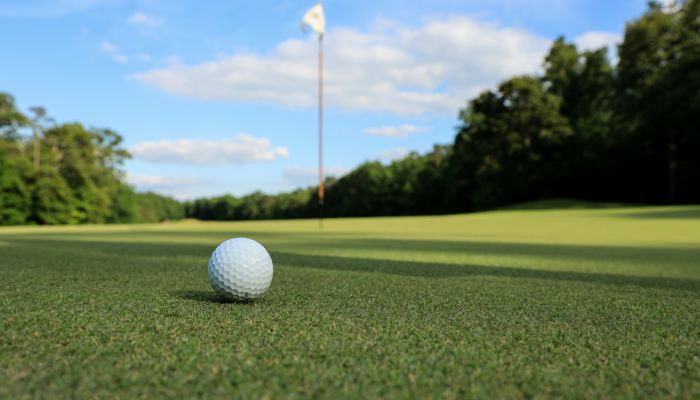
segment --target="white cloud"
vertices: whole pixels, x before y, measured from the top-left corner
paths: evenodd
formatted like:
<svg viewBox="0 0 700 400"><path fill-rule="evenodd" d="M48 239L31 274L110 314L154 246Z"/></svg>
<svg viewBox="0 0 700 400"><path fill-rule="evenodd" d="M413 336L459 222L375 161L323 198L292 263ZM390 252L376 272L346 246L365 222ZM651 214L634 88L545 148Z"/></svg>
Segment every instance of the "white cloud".
<svg viewBox="0 0 700 400"><path fill-rule="evenodd" d="M165 23L163 18L151 16L139 11L132 13L128 18L127 22L133 25L137 25L146 27L150 27L152 28L161 26Z"/></svg>
<svg viewBox="0 0 700 400"><path fill-rule="evenodd" d="M185 186L200 185L206 183L203 179L177 176L142 175L136 175L128 174L126 178L127 183L142 188L151 189L176 187L177 186Z"/></svg>
<svg viewBox="0 0 700 400"><path fill-rule="evenodd" d="M350 28L338 28L328 33L325 43L326 54L325 91L328 105L347 110L386 112L403 115L442 112L453 113L481 90L513 75L539 71L543 56L550 45L550 40L523 30L502 27L494 23L482 23L464 16L430 21L414 29L397 24L384 24L366 32ZM191 66L173 65L136 74L134 78L144 84L178 95L206 99L272 103L290 107L310 107L316 103L316 75L317 44L313 37L285 40L268 53L240 52L226 58Z"/></svg>
<svg viewBox="0 0 700 400"><path fill-rule="evenodd" d="M396 160L401 159L407 156L411 152L407 149L402 147L400 148L392 149L380 152L375 158L381 161L386 162L390 162Z"/></svg>
<svg viewBox="0 0 700 400"><path fill-rule="evenodd" d="M141 175L127 174L126 181L130 185L135 186L138 191L152 191L171 196L179 200L188 200L193 198L192 188L206 184L208 182L201 179L189 177L149 175Z"/></svg>
<svg viewBox="0 0 700 400"><path fill-rule="evenodd" d="M390 126L376 127L368 128L364 130L365 134L375 136L393 137L398 138L403 138L413 134L419 133L427 131L427 128L415 126L410 124L406 124L399 126Z"/></svg>
<svg viewBox="0 0 700 400"><path fill-rule="evenodd" d="M138 143L129 150L135 158L156 163L165 163L195 165L209 165L242 164L260 161L270 161L280 158L288 158L288 150L284 147L273 147L269 139L265 138L257 138L248 134L240 133L232 138L219 140L195 139L148 141Z"/></svg>
<svg viewBox="0 0 700 400"><path fill-rule="evenodd" d="M291 166L284 169L284 177L289 181L295 184L302 185L312 185L318 183L318 171L317 167ZM328 177L330 176L341 177L352 170L349 168L340 166L324 167L324 176Z"/></svg>
<svg viewBox="0 0 700 400"><path fill-rule="evenodd" d="M588 31L572 40L580 50L597 50L604 47L608 48L608 55L613 65L616 65L618 61L617 46L624 40L620 34L612 32Z"/></svg>
<svg viewBox="0 0 700 400"><path fill-rule="evenodd" d="M659 0L659 2L663 7L666 12L675 12L681 9L682 7L682 1L680 0Z"/></svg>
<svg viewBox="0 0 700 400"><path fill-rule="evenodd" d="M128 62L128 57L120 52L120 50L118 46L110 42L106 41L102 41L99 46L99 48L103 53L107 54L114 60L118 62L123 64Z"/></svg>
<svg viewBox="0 0 700 400"><path fill-rule="evenodd" d="M606 46L612 52L616 51L616 45L622 42L622 37L619 33L610 32L588 31L574 39L574 43L582 50L596 50Z"/></svg>
<svg viewBox="0 0 700 400"><path fill-rule="evenodd" d="M119 50L118 46L110 42L106 41L102 41L99 46L100 50L106 53L111 54L118 52Z"/></svg>

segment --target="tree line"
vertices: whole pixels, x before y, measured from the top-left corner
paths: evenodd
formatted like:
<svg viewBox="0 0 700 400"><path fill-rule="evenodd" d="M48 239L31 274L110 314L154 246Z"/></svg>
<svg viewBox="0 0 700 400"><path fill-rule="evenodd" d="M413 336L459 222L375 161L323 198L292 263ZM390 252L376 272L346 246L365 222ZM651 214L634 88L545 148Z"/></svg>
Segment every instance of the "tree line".
<svg viewBox="0 0 700 400"><path fill-rule="evenodd" d="M124 177L120 167L129 155L121 146L122 137L112 130L107 129L87 128L78 123L55 124L41 107L31 108L31 118L20 112L10 94L0 93L0 225L39 224L67 224L153 222L184 218L184 206L174 199L152 193L137 193L123 181Z"/></svg>
<svg viewBox="0 0 700 400"><path fill-rule="evenodd" d="M343 177L326 179L325 215L331 217L433 214L477 211L530 200L567 197L589 200L655 204L700 203L700 0L687 0L669 8L652 1L644 15L628 23L614 64L605 48L584 52L562 37L555 41L543 61L542 75L512 77L468 102L459 113L459 125L454 143L436 146L426 154L412 153L387 165L373 160L362 164ZM139 194L124 183L120 167L129 154L121 147L121 137L109 129L88 129L79 124L56 125L47 120L45 110L35 107L30 118L18 112L10 95L0 95L0 224L96 223L154 221L187 217L209 220L231 220L316 217L319 212L315 186L274 195L258 192L241 197L227 195L182 203L153 193Z"/></svg>
<svg viewBox="0 0 700 400"><path fill-rule="evenodd" d="M623 41L618 48L618 62L614 66L606 49L582 51L562 37L556 40L543 61L542 76L518 76L502 82L497 89L484 92L459 112L460 125L453 145L436 146L426 154L413 153L387 165L374 161L366 162L339 179L329 178L326 182L326 215L330 217L429 214L477 211L530 200L565 197L599 201L663 204L700 203L700 0L689 0L670 8L651 1L645 14L627 24ZM222 220L312 217L318 215L316 187L276 195L254 194L240 198L226 196L195 200L186 204L186 214L193 218Z"/></svg>

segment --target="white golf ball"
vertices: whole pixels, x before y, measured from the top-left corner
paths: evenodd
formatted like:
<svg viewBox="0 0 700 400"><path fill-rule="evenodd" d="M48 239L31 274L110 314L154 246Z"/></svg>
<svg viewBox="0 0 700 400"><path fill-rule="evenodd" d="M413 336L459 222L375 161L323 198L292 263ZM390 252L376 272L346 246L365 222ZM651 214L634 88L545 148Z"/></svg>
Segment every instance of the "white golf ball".
<svg viewBox="0 0 700 400"><path fill-rule="evenodd" d="M223 298L236 301L249 301L261 297L267 290L271 283L273 275L273 264L270 256L266 249L256 241L245 238L234 238L221 243L214 251L209 261L208 272L210 283L215 292Z"/></svg>

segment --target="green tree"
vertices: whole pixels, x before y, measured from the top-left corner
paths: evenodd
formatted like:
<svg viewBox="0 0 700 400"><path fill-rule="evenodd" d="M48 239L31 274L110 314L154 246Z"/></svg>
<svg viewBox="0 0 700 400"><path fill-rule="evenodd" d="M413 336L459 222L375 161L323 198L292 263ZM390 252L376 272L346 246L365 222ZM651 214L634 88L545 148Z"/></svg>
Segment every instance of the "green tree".
<svg viewBox="0 0 700 400"><path fill-rule="evenodd" d="M106 222L111 223L126 223L139 221L139 212L137 200L137 195L132 188L125 184L120 182L118 182L116 186L116 190L113 191L112 204L111 209Z"/></svg>
<svg viewBox="0 0 700 400"><path fill-rule="evenodd" d="M667 107L668 116L671 123L669 141L669 197L672 202L695 203L700 202L700 132L700 73L700 0L689 0L684 3L680 13L677 17L677 38L672 51L676 54L663 80L666 97L665 104L674 106Z"/></svg>
<svg viewBox="0 0 700 400"><path fill-rule="evenodd" d="M0 93L0 225L13 225L27 223L31 210L30 191L25 182L29 177L29 173L24 156L19 132L28 122L27 118L16 108L14 98L8 94Z"/></svg>
<svg viewBox="0 0 700 400"><path fill-rule="evenodd" d="M0 92L0 136L6 140L15 140L19 139L19 131L22 127L26 126L29 121L26 116L21 113L16 107L14 98L9 94Z"/></svg>
<svg viewBox="0 0 700 400"><path fill-rule="evenodd" d="M161 222L169 220L178 220L183 218L185 212L184 205L171 197L160 195L152 192L136 193L136 199L138 210L138 222Z"/></svg>
<svg viewBox="0 0 700 400"><path fill-rule="evenodd" d="M26 185L16 164L18 160L13 160L9 158L5 150L6 144L3 139L0 139L0 225L17 225L26 223L29 217L31 210L30 192Z"/></svg>
<svg viewBox="0 0 700 400"><path fill-rule="evenodd" d="M32 146L33 152L32 158L35 171L38 170L40 165L41 151L41 139L43 135L43 132L49 124L53 122L53 120L47 116L46 109L40 106L35 107L29 108L33 115L30 122L33 134Z"/></svg>
<svg viewBox="0 0 700 400"><path fill-rule="evenodd" d="M57 170L49 166L41 166L37 174L32 195L32 206L33 214L32 219L37 223L42 225L63 224L70 224L84 222L75 207L76 203L71 190Z"/></svg>
<svg viewBox="0 0 700 400"><path fill-rule="evenodd" d="M56 168L73 192L75 223L102 223L116 219L112 214L116 210L122 211L130 205L117 206L113 204L114 199L130 200L124 196L118 197L117 194L124 190L120 181L118 168L128 155L120 146L122 138L113 131L96 129L92 130L85 129L81 124L63 124L49 128L44 135L44 153L48 155L47 165Z"/></svg>
<svg viewBox="0 0 700 400"><path fill-rule="evenodd" d="M462 186L457 188L457 194L464 196L464 207L486 208L521 201L550 196L555 193L559 185L570 173L563 168L555 169L552 165L566 165L566 143L573 135L567 119L560 113L560 100L556 95L548 92L540 80L532 77L518 77L500 84L497 92L486 92L471 102L469 107L460 113L464 123L456 140L452 164Z"/></svg>
<svg viewBox="0 0 700 400"><path fill-rule="evenodd" d="M351 172L341 178L327 190L327 211L329 216L354 216L387 215L391 214L389 194L389 184L391 180L391 171L378 161L363 163Z"/></svg>
<svg viewBox="0 0 700 400"><path fill-rule="evenodd" d="M413 213L418 214L438 214L453 211L448 196L451 189L451 182L448 178L449 175L447 170L449 160L452 154L452 146L440 145L435 145L432 151L423 156L423 165L417 175L417 186L414 195Z"/></svg>
<svg viewBox="0 0 700 400"><path fill-rule="evenodd" d="M699 79L698 70L698 1L686 1L679 10L670 10L652 2L648 11L640 18L627 25L624 40L619 50L620 60L618 69L620 101L618 108L624 130L621 145L628 156L626 163L628 173L636 178L629 190L637 194L639 202L667 202L674 203L678 201L678 190L679 164L685 169L681 172L690 187L692 178L698 176L693 170L697 164L688 158L697 158L697 124Z"/></svg>
<svg viewBox="0 0 700 400"><path fill-rule="evenodd" d="M151 193L137 194L123 182L124 175L120 168L129 155L122 147L122 137L110 129L88 129L78 123L54 125L43 107L34 107L30 109L33 115L31 121L18 111L13 98L9 94L0 93L0 224L20 224L25 223L56 224L152 221L150 222L181 218L185 215L183 205L174 199ZM28 126L34 131L31 139L25 134Z"/></svg>
<svg viewBox="0 0 700 400"><path fill-rule="evenodd" d="M544 65L545 71L543 79L546 83L549 91L559 97L560 101L560 109L563 115L571 117L576 115L577 104L580 93L579 75L580 77L582 67L580 61L581 57L575 45L571 43L567 43L563 37L559 37L553 44L549 52L545 58Z"/></svg>
<svg viewBox="0 0 700 400"><path fill-rule="evenodd" d="M609 162L612 158L612 128L613 115L612 104L615 98L614 71L608 59L606 48L580 53L574 44L568 43L562 38L558 38L554 43L545 59L545 72L542 79L549 92L555 94L560 100L560 112L568 120L573 132L571 139L567 141L569 149L561 150L569 153L565 160L568 165L563 166L570 177L561 183L559 196L595 199L606 198L618 177L613 174L614 168Z"/></svg>

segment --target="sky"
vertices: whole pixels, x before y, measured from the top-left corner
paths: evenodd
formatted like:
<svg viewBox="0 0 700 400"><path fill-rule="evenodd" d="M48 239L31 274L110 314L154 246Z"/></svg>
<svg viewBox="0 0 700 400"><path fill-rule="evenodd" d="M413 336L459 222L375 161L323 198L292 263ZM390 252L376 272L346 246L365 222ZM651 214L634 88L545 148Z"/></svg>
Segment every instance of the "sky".
<svg viewBox="0 0 700 400"><path fill-rule="evenodd" d="M299 22L315 0L278 1L112 0L0 0L0 91L12 93L22 111L41 104L57 122L80 122L88 126L110 128L120 133L133 157L124 166L127 181L141 191L151 190L184 200L224 194L244 195L257 190L272 194L314 184L317 178L317 37L301 31ZM427 1L405 0L326 0L325 71L325 168L328 175L340 176L368 159L389 162L412 151L426 152L435 144L452 143L459 123L457 115L470 99L513 75L538 73L551 42L561 34L584 50L608 46L614 61L615 44L620 42L626 22L644 13L647 0L437 0Z"/></svg>

